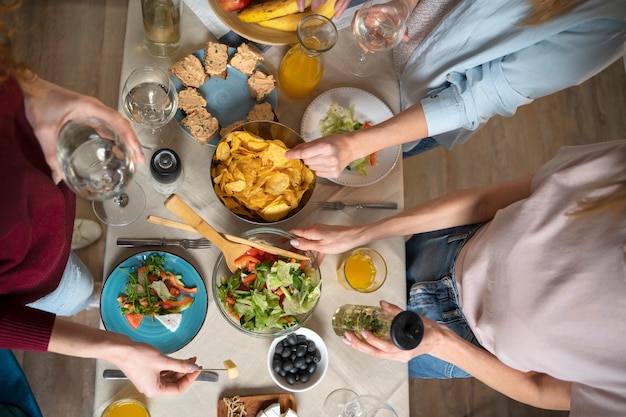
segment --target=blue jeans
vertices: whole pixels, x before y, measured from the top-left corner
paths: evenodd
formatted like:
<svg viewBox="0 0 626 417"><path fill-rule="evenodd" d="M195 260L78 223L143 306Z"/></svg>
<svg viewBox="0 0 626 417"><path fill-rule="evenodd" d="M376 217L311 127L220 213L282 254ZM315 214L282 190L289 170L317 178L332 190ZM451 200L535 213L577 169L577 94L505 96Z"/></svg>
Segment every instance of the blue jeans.
<svg viewBox="0 0 626 417"><path fill-rule="evenodd" d="M430 319L445 325L463 338L480 347L464 316L459 304L455 275L455 262L462 247L471 237L482 224L474 224L414 235L406 243L406 253L407 267L406 272L408 309ZM427 354L413 358L409 363L409 376L416 378L461 378L471 376L463 370L451 364Z"/></svg>
<svg viewBox="0 0 626 417"><path fill-rule="evenodd" d="M40 299L28 304L29 307L53 313L59 316L71 316L87 308L95 295L94 290L94 282L92 274L74 252L70 252L69 258L61 280L57 288L51 293L45 296Z"/></svg>
<svg viewBox="0 0 626 417"><path fill-rule="evenodd" d="M439 143L435 139L431 137L427 137L418 141L406 143L402 145L403 158L407 158L424 152L439 146Z"/></svg>

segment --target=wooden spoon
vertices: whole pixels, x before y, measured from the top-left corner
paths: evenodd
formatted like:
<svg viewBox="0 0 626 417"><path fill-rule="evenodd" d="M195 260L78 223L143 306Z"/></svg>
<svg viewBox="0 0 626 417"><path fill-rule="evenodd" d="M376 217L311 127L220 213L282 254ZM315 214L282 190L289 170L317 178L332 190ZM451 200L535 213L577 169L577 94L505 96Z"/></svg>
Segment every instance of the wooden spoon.
<svg viewBox="0 0 626 417"><path fill-rule="evenodd" d="M255 248L263 250L265 252L292 258L299 260L310 260L310 257L304 254L299 253L272 246L266 243L250 240L229 234L221 233L222 236L228 240L235 243L240 243L249 245ZM165 218L153 215L148 215L146 220L149 223L187 231L194 233L198 233L197 230L188 224Z"/></svg>
<svg viewBox="0 0 626 417"><path fill-rule="evenodd" d="M222 252L227 265L231 272L235 272L239 267L234 261L251 249L251 246L239 243L231 242L225 238L211 226L177 195L173 194L166 199L164 206L176 215L188 225L193 227L196 231L216 245Z"/></svg>

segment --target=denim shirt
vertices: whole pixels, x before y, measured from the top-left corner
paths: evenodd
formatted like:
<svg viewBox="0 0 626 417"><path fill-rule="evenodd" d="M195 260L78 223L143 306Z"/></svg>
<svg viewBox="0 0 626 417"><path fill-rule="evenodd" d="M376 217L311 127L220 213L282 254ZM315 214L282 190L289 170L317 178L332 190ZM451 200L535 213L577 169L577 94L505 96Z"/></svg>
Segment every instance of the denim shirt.
<svg viewBox="0 0 626 417"><path fill-rule="evenodd" d="M589 0L563 15L543 23L530 26L521 24L528 11L527 0L473 0L462 2L450 12L413 53L400 77L401 105L403 110L421 101L425 114L429 133L443 146L449 149L455 144L465 142L473 132L494 115L512 116L518 106L530 103L535 99L581 83L601 71L626 53L626 9L624 0ZM406 143L405 150L414 146Z"/></svg>

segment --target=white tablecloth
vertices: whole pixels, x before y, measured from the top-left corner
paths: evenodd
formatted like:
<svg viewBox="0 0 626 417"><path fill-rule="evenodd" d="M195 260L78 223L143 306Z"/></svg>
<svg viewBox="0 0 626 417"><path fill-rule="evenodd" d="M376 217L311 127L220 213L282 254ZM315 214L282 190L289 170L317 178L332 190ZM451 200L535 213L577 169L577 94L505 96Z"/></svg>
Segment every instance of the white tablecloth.
<svg viewBox="0 0 626 417"><path fill-rule="evenodd" d="M147 404L153 417L203 417L216 415L218 400L225 395L247 395L281 393L281 389L273 383L266 367L266 354L271 341L244 336L222 318L212 296L210 282L214 263L219 253L216 248L201 250L171 250L195 266L204 278L209 294L208 314L202 329L192 342L171 356L182 358L197 356L199 364L206 368L220 368L224 359L232 359L240 369L239 379L228 379L223 372L218 383L197 382L189 390L177 397L143 398L128 381L103 380L102 369L113 368L112 364L99 360L95 394L94 416L98 416L110 401L124 397L139 398ZM409 416L407 364L377 360L355 351L342 343L332 330L331 317L336 308L346 303L374 305L382 298L401 305L405 305L405 258L403 237L374 242L370 246L380 251L388 262L389 270L387 281L381 289L371 295L345 290L336 280L336 270L343 256L328 255L321 266L323 285L322 297L314 315L306 325L322 336L328 347L330 364L328 372L320 384L308 392L295 394L299 415L309 417L321 416L323 399L333 390L344 387L350 388L361 394L376 394L387 400L400 416ZM326 68L322 82L311 96L303 99L292 99L279 92L277 113L280 121L298 131L303 112L314 97L333 87L352 86L364 89L379 97L396 113L399 108L398 88L389 53L379 54L377 74L365 80L346 74L341 58L346 52L346 46L352 39L349 29L342 29L338 44L324 56ZM173 122L170 126L171 139L166 145L179 152L185 172L185 182L177 193L218 230L232 234L238 234L255 226L237 219L222 206L210 187L210 161L214 148L200 145L190 138ZM140 3L132 0L129 5L124 57L121 77L122 83L133 68L146 64L157 65L165 69L173 62L190 53L202 48L206 42L215 39L208 29L186 5L182 21L182 45L177 55L168 59L158 59L148 54L144 47ZM163 206L164 196L157 193L150 186L148 165L143 164L135 177L145 190L147 198L144 216L126 227L108 227L104 276L108 275L117 264L133 254L145 250L116 247L117 237L192 237L190 233L152 225L145 221L145 216L152 214L175 219ZM400 211L403 207L402 161L400 159L392 172L383 180L371 186L351 188L340 186L320 178L311 201L335 200L346 201L384 201L397 203ZM359 224L393 214L393 210L363 210L349 208L340 212L322 211L311 205L294 218L278 225L284 230L317 222L336 224ZM265 51L265 66L275 75L286 47L274 46ZM152 155L146 151L146 160Z"/></svg>

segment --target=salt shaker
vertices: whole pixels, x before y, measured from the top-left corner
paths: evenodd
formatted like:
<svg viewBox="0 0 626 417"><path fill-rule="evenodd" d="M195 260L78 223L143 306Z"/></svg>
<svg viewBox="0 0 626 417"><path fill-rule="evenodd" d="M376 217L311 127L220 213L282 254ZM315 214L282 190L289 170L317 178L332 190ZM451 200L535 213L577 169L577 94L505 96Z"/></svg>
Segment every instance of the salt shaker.
<svg viewBox="0 0 626 417"><path fill-rule="evenodd" d="M176 152L171 149L163 148L156 151L151 158L150 168L152 176L152 185L155 190L162 194L168 195L174 192L180 185L183 181L184 175L181 162Z"/></svg>
<svg viewBox="0 0 626 417"><path fill-rule="evenodd" d="M371 306L353 305L348 304L337 309L332 318L333 329L337 335L342 336L348 331L354 332L357 337L361 338L361 330L368 330L381 339L390 340L399 348L405 350L411 350L418 346L422 339L424 331L423 323L420 316L416 313L411 311L404 311L394 317L388 315L380 308Z"/></svg>

